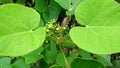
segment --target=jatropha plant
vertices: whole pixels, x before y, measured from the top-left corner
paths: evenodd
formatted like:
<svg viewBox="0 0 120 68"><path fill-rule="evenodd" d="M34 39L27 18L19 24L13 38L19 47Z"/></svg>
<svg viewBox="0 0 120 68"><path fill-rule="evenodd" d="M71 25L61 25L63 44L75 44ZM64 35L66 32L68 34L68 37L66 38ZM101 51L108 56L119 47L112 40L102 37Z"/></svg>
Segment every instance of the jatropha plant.
<svg viewBox="0 0 120 68"><path fill-rule="evenodd" d="M118 68L120 67L120 65L117 63L119 58L118 58L120 50L120 17L120 5L117 1L113 0L28 0L0 0L1 5L0 6L0 60L0 68L31 68L29 67L36 68L89 68L107 68L108 66L111 68L117 67Z"/></svg>

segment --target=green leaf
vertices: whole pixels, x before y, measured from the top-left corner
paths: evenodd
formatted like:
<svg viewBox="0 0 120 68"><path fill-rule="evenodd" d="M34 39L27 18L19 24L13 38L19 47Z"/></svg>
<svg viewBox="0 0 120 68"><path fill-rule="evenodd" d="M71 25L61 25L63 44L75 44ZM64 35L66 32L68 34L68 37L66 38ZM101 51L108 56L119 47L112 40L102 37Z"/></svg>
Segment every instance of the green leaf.
<svg viewBox="0 0 120 68"><path fill-rule="evenodd" d="M80 49L78 49L78 52L82 58L86 58L87 60L87 58L92 59L92 57L91 53L88 52L84 50Z"/></svg>
<svg viewBox="0 0 120 68"><path fill-rule="evenodd" d="M26 0L17 0L17 3L20 4L24 4Z"/></svg>
<svg viewBox="0 0 120 68"><path fill-rule="evenodd" d="M0 68L12 68L10 64L11 60L11 58L5 57L3 58L1 58L0 61Z"/></svg>
<svg viewBox="0 0 120 68"><path fill-rule="evenodd" d="M120 31L119 33L120 27L120 18L119 20L120 14L120 5L116 2L113 0L87 0L83 2L77 7L75 14L75 16L78 22L79 23L86 26L87 27L76 27L70 30L70 36L74 43L76 43L79 48L80 46L80 48L93 53L100 54L109 54L113 53L120 52L120 38L119 40L120 36Z"/></svg>
<svg viewBox="0 0 120 68"><path fill-rule="evenodd" d="M55 45L57 45L55 41L52 40L54 39L50 36L48 36L46 37L47 41L46 39L47 42L43 44L44 48L44 51L41 53L45 56L44 57L45 62L50 63L54 62L56 59L57 54L58 50L57 52L57 46Z"/></svg>
<svg viewBox="0 0 120 68"><path fill-rule="evenodd" d="M15 4L7 4L0 7L0 55L5 56L22 56L40 47L44 41L45 39L45 28L43 28L41 27L36 29L36 27L38 27L40 21L40 17L39 15L34 9L26 7L21 5Z"/></svg>
<svg viewBox="0 0 120 68"><path fill-rule="evenodd" d="M61 46L62 45L64 47L74 48L75 46L75 45L72 41L69 35L69 34L65 36L65 38L66 40L62 42Z"/></svg>
<svg viewBox="0 0 120 68"><path fill-rule="evenodd" d="M44 55L41 55L42 50L43 52L43 47L41 45L41 47L34 51L27 54L28 55L23 56L24 60L25 58L25 63L30 64L30 63L34 63L44 57L42 56Z"/></svg>
<svg viewBox="0 0 120 68"><path fill-rule="evenodd" d="M67 10L67 15L71 15L75 13L74 12L75 9L81 1L84 1L82 0L55 0L60 6Z"/></svg>
<svg viewBox="0 0 120 68"><path fill-rule="evenodd" d="M62 54L63 53L59 53L57 56L56 60L56 64L57 64L61 66L65 66L66 64Z"/></svg>
<svg viewBox="0 0 120 68"><path fill-rule="evenodd" d="M74 48L69 52L69 58L70 56L73 60L74 59L79 56L78 50Z"/></svg>
<svg viewBox="0 0 120 68"><path fill-rule="evenodd" d="M101 61L104 65L105 66L112 66L111 60L111 56L109 55L103 54L99 54L97 55L96 56L97 60Z"/></svg>
<svg viewBox="0 0 120 68"><path fill-rule="evenodd" d="M39 25L40 27L44 27L45 24L43 23L45 23L42 18Z"/></svg>
<svg viewBox="0 0 120 68"><path fill-rule="evenodd" d="M14 63L12 64L12 68L30 68L30 66L25 63L24 59L20 59L18 60Z"/></svg>
<svg viewBox="0 0 120 68"><path fill-rule="evenodd" d="M119 15L119 9L120 11L119 6L119 4L113 0L98 0L100 1L92 0L88 0L84 1L77 6L79 7L77 7L75 12L75 16L78 22L79 23L83 25L95 26L99 26L108 25L109 26L111 24L118 25L116 24L117 23L119 23L117 21L120 21L117 19L119 18L114 18L114 14L115 16L116 17ZM116 23L113 23L114 22L115 22L116 20Z"/></svg>
<svg viewBox="0 0 120 68"><path fill-rule="evenodd" d="M59 53L57 56L56 60L56 64L57 64L63 67L66 67L66 64L63 56L62 53ZM66 58L69 64L71 64L73 60L73 58L69 57Z"/></svg>
<svg viewBox="0 0 120 68"><path fill-rule="evenodd" d="M51 63L55 61L56 59L56 54L51 51L46 50L43 52L44 58L44 59L47 63Z"/></svg>
<svg viewBox="0 0 120 68"><path fill-rule="evenodd" d="M42 61L42 63L41 61L39 65L40 67L38 68L49 68L49 66L46 62ZM36 66L36 68L37 68L37 67Z"/></svg>
<svg viewBox="0 0 120 68"><path fill-rule="evenodd" d="M104 66L99 62L95 60L93 60L83 59L77 58L72 62L71 67L72 68L104 68Z"/></svg>
<svg viewBox="0 0 120 68"><path fill-rule="evenodd" d="M61 9L59 5L53 0L51 0L50 3L50 4L47 11L43 12L43 17L45 21L46 22L50 22L52 20L58 21L57 20L59 16L60 11L61 13Z"/></svg>
<svg viewBox="0 0 120 68"><path fill-rule="evenodd" d="M2 3L4 2L0 1L0 6L4 4Z"/></svg>
<svg viewBox="0 0 120 68"><path fill-rule="evenodd" d="M48 6L46 1L45 3L45 0L35 0L35 9L39 11L39 12L43 12L47 10Z"/></svg>
<svg viewBox="0 0 120 68"><path fill-rule="evenodd" d="M0 0L4 3L12 3L14 1L12 0Z"/></svg>

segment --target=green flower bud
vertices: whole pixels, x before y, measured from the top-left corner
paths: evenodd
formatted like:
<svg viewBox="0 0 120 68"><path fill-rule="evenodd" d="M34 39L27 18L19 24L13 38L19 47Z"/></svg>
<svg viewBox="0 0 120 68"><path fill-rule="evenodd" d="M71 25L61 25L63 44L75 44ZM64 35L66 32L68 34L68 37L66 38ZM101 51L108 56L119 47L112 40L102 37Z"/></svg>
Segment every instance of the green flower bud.
<svg viewBox="0 0 120 68"><path fill-rule="evenodd" d="M45 43L48 43L50 41L46 40Z"/></svg>
<svg viewBox="0 0 120 68"><path fill-rule="evenodd" d="M59 31L61 29L57 27L56 30Z"/></svg>
<svg viewBox="0 0 120 68"><path fill-rule="evenodd" d="M67 29L65 28L67 27L62 27L63 30Z"/></svg>
<svg viewBox="0 0 120 68"><path fill-rule="evenodd" d="M51 22L49 25L48 23L48 28L52 28L53 26L53 24Z"/></svg>
<svg viewBox="0 0 120 68"><path fill-rule="evenodd" d="M51 30L47 29L46 28L46 32L49 32Z"/></svg>

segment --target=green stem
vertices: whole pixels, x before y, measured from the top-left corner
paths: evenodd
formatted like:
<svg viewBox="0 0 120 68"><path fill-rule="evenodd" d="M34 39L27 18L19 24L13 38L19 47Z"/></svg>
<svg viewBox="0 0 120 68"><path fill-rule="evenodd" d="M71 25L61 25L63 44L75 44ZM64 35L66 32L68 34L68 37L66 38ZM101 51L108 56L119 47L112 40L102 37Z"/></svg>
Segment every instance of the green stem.
<svg viewBox="0 0 120 68"><path fill-rule="evenodd" d="M60 50L63 56L64 60L66 64L66 68L70 68L70 66L68 62L64 53L61 46L59 45Z"/></svg>

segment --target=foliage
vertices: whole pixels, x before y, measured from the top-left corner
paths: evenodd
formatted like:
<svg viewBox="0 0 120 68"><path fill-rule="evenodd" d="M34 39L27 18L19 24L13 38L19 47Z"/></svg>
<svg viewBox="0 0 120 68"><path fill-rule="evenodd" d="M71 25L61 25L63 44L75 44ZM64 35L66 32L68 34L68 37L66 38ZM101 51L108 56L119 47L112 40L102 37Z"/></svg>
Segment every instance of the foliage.
<svg viewBox="0 0 120 68"><path fill-rule="evenodd" d="M102 0L98 1L94 0L91 0L83 2L77 7L75 14L76 18L77 21L83 25L85 25L85 27L76 27L71 30L70 33L71 38L78 46L79 47L93 53L100 54L109 54L119 52L120 48L119 46L120 38L119 40L120 35L119 31L120 29L119 25L120 21L119 19L120 13L119 14L120 9L120 5L116 2L112 0L105 0L107 1ZM100 8L98 9L96 9L96 8L97 5L97 8ZM91 10L92 12L88 11ZM77 31L77 33L74 32ZM81 38L78 37L81 36ZM101 4L106 4L104 5Z"/></svg>
<svg viewBox="0 0 120 68"><path fill-rule="evenodd" d="M119 33L120 27L120 18L119 20L120 14L120 6L118 2L114 0L0 0L0 68L119 68L120 66L119 62L120 62L119 58L120 54L120 42L120 31Z"/></svg>

